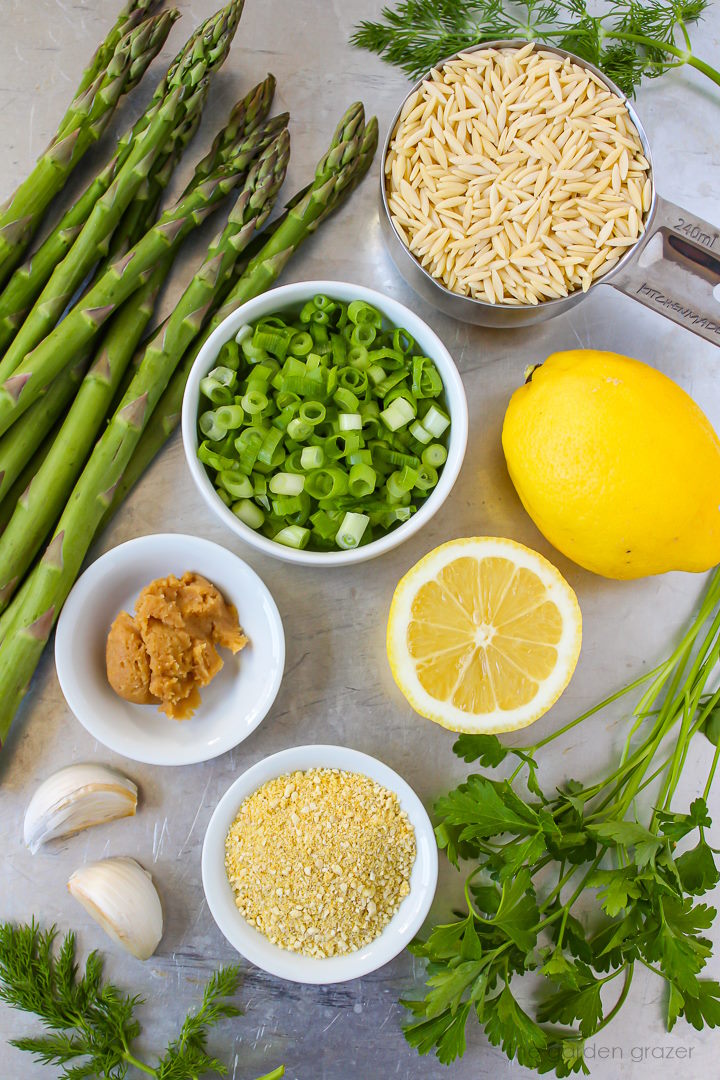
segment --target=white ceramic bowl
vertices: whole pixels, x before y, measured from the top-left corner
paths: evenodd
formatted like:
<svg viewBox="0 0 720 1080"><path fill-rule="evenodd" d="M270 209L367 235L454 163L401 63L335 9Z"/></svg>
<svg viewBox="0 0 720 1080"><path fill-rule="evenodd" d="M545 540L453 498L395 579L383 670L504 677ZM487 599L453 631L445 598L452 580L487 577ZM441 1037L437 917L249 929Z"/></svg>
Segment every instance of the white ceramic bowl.
<svg viewBox="0 0 720 1080"><path fill-rule="evenodd" d="M285 644L281 618L271 594L256 573L234 553L205 539L179 534L154 534L131 540L109 551L88 568L71 591L58 622L55 649L58 680L69 707L88 732L111 749L131 759L156 765L185 765L210 759L233 748L256 728L270 709L280 685L284 668ZM156 578L193 570L208 578L235 607L250 643L235 656L222 648L223 668L202 693L202 704L190 720L178 721L168 718L153 705L133 705L117 696L108 683L105 665L105 645L110 626L120 610L131 612L142 588Z"/></svg>
<svg viewBox="0 0 720 1080"><path fill-rule="evenodd" d="M466 450L468 427L467 403L463 383L449 352L431 328L414 312L397 301L368 288L345 282L321 280L285 285L272 290L248 302L227 318L213 333L200 351L190 374L184 396L182 414L182 431L185 454L192 477L208 506L229 528L250 545L270 555L290 562L325 567L361 562L389 551L408 539L436 514L448 496L458 476ZM224 343L235 336L241 326L264 316L300 307L318 293L344 301L363 300L379 309L392 324L408 329L422 353L433 360L443 381L451 425L449 431L448 456L437 485L426 500L409 520L377 540L352 550L324 552L294 549L275 542L244 524L218 497L204 467L197 458L197 418L201 379L211 370Z"/></svg>
<svg viewBox="0 0 720 1080"><path fill-rule="evenodd" d="M275 976L299 983L322 984L341 982L364 976L389 962L405 948L419 930L427 915L435 893L438 865L437 848L432 826L424 807L410 786L394 771L377 759L352 749L334 745L306 745L287 749L262 760L242 774L230 787L219 803L208 825L202 853L202 874L205 893L210 910L220 930L233 947L250 962ZM410 891L389 923L374 941L352 954L324 959L308 957L279 947L250 925L239 912L225 869L225 841L227 833L243 801L267 781L283 774L317 767L327 767L365 774L395 793L414 827L417 852L410 879Z"/></svg>

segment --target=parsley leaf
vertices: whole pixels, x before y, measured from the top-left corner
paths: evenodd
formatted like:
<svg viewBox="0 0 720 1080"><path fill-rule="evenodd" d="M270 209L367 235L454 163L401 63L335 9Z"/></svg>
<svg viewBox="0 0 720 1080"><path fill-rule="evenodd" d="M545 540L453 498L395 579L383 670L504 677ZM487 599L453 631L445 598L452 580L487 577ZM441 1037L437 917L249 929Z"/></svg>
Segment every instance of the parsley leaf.
<svg viewBox="0 0 720 1080"><path fill-rule="evenodd" d="M578 1019L581 1033L587 1036L592 1034L601 1021L603 1014L601 996L602 982L593 979L584 983L575 988L569 988L561 990L544 1000L538 1010L539 1021L551 1021L569 1024Z"/></svg>
<svg viewBox="0 0 720 1080"><path fill-rule="evenodd" d="M434 1049L440 1062L447 1065L464 1054L466 1046L465 1029L471 1006L470 1003L464 1003L454 1015L449 1009L434 1018L405 1026L403 1030L408 1043L424 1055ZM403 1004L412 1009L415 1003L404 1000Z"/></svg>
<svg viewBox="0 0 720 1080"><path fill-rule="evenodd" d="M672 841L677 842L696 828L709 828L713 823L709 816L705 799L697 798L691 804L689 814L672 813L656 809L655 814L660 824L661 833Z"/></svg>
<svg viewBox="0 0 720 1080"><path fill-rule="evenodd" d="M634 822L614 820L602 823L598 825L589 826L589 831L603 842L623 847L634 847L636 865L641 868L653 862L656 854L663 847L663 841L648 829Z"/></svg>
<svg viewBox="0 0 720 1080"><path fill-rule="evenodd" d="M588 887L595 887L599 889L598 897L604 910L610 917L614 917L629 906L629 900L638 899L642 894L642 890L637 878L637 870L632 864L628 866L611 870L596 870L589 878L587 882Z"/></svg>
<svg viewBox="0 0 720 1080"><path fill-rule="evenodd" d="M507 783L496 783L472 774L467 781L436 802L435 811L445 824L461 826L460 840L494 837L504 832L526 835L537 830L538 822L536 813L516 797Z"/></svg>
<svg viewBox="0 0 720 1080"><path fill-rule="evenodd" d="M701 839L695 847L684 852L674 861L683 886L687 892L696 895L700 895L714 888L720 880L720 873L717 868L712 850L705 840Z"/></svg>
<svg viewBox="0 0 720 1080"><path fill-rule="evenodd" d="M548 1042L546 1033L519 1005L506 984L500 994L486 1003L483 1017L486 1035L493 1045L499 1045L510 1059L516 1058L518 1063L528 1068L534 1068L539 1065L542 1051L546 1049Z"/></svg>

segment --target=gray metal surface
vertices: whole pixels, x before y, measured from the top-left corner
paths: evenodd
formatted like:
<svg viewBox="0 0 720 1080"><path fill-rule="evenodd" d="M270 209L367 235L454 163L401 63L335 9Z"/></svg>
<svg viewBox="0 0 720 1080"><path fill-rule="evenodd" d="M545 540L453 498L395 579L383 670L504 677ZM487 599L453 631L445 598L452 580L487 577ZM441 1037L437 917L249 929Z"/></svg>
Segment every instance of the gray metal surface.
<svg viewBox="0 0 720 1080"><path fill-rule="evenodd" d="M165 452L93 550L95 556L129 537L160 530L196 532L241 553L271 587L284 619L288 650L285 681L271 714L247 742L215 762L176 770L141 766L121 760L92 741L64 706L49 649L0 760L0 916L78 927L81 947L104 949L109 973L122 985L146 995L144 1046L164 1047L215 965L235 959L207 912L200 881L200 847L211 810L237 773L262 757L294 743L338 741L379 756L404 775L427 803L464 774L451 752L452 735L413 715L393 685L385 658L385 617L394 585L405 570L432 546L457 535L507 535L541 550L561 568L578 592L584 616L584 645L577 673L559 704L524 737L545 734L662 657L702 591L703 578L680 574L630 583L608 582L579 570L550 549L524 513L505 473L499 441L504 408L525 367L557 349L587 345L621 351L652 362L682 383L720 428L720 361L717 349L611 290L595 290L579 308L536 328L502 332L471 327L437 314L404 285L382 245L377 210L377 177L372 177L289 267L283 281L325 277L352 280L386 291L425 315L453 353L466 382L472 420L465 467L446 508L413 541L377 561L334 573L291 567L252 553L211 519L189 481L178 440ZM414 1054L403 1041L398 997L420 985L421 973L407 955L361 982L326 988L296 987L247 970L240 996L246 1014L212 1038L235 1080L248 1080L284 1061L290 1080L519 1080L532 1074L508 1062L473 1029L465 1058L450 1070ZM408 85L401 74L345 44L356 19L378 13L381 0L248 2L233 53L216 81L202 130L189 158L199 155L232 103L270 68L278 78L277 109L291 110L294 153L286 192L302 185L345 104L360 96L386 127ZM3 0L0 43L1 191L11 190L51 134L88 54L114 16L118 0ZM717 136L720 94L692 72L680 71L642 89L638 107L654 149L657 185L664 194L708 220L716 217L720 170ZM717 1074L717 1034L678 1024L671 1035L662 1028L663 989L655 977L639 973L621 1016L588 1049L588 1061L597 1080L697 1080ZM34 786L54 769L78 759L109 762L127 770L142 788L139 815L61 843L32 858L20 842L23 813ZM64 890L68 875L82 861L110 854L132 854L153 872L165 906L167 930L157 955L144 965L118 952ZM621 710L590 721L544 756L544 775L550 784L572 775L588 776L611 760L624 736ZM0 1077L4 1080L39 1080L54 1074L8 1046L6 1040L32 1028L31 1021L0 1006ZM678 806L702 790L710 756L700 742L691 753ZM164 55L169 58L195 22L213 9L213 0L179 4L184 14ZM720 56L720 8L713 5L696 37L707 59ZM443 918L459 892L459 877L444 865L433 913ZM151 91L151 76L122 110L126 122ZM180 261L188 271L202 247L200 240ZM178 292L178 277L164 299L168 307Z"/></svg>

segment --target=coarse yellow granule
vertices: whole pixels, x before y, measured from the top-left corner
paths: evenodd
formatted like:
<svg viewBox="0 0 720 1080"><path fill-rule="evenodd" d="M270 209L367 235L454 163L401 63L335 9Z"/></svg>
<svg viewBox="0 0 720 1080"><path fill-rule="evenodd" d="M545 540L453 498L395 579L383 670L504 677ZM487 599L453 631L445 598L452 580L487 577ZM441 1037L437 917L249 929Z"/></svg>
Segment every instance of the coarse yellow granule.
<svg viewBox="0 0 720 1080"><path fill-rule="evenodd" d="M226 870L238 908L247 921L280 947L314 957L329 957L353 952L378 937L408 893L410 876L416 853L414 830L396 795L365 775L325 767L283 775L265 783L242 803L226 837Z"/></svg>

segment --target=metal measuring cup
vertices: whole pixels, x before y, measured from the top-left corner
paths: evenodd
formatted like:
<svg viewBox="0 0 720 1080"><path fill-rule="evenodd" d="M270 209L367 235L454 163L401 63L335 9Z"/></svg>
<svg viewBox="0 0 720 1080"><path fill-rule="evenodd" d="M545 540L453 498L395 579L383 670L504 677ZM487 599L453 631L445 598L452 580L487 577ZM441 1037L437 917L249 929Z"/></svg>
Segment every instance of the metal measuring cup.
<svg viewBox="0 0 720 1080"><path fill-rule="evenodd" d="M646 133L633 105L613 82L594 65L561 48L538 43L539 48L571 60L598 76L624 103L641 141L643 152L649 163L653 194L650 208L644 218L645 231L608 273L593 282L588 292L602 285L609 285L720 347L720 229L658 195L654 182L652 155ZM427 76L417 81L401 103L391 123L383 148L380 179L381 227L393 261L403 277L423 298L450 316L466 322L497 328L526 326L549 319L566 311L582 301L587 294L579 289L562 298L541 301L536 305L512 305L494 304L455 293L431 276L409 250L393 225L388 207L385 176L385 160L405 102L420 86ZM529 44L524 38L486 42L460 51L465 54L484 49L521 48ZM438 69L461 54L457 53L436 64Z"/></svg>

